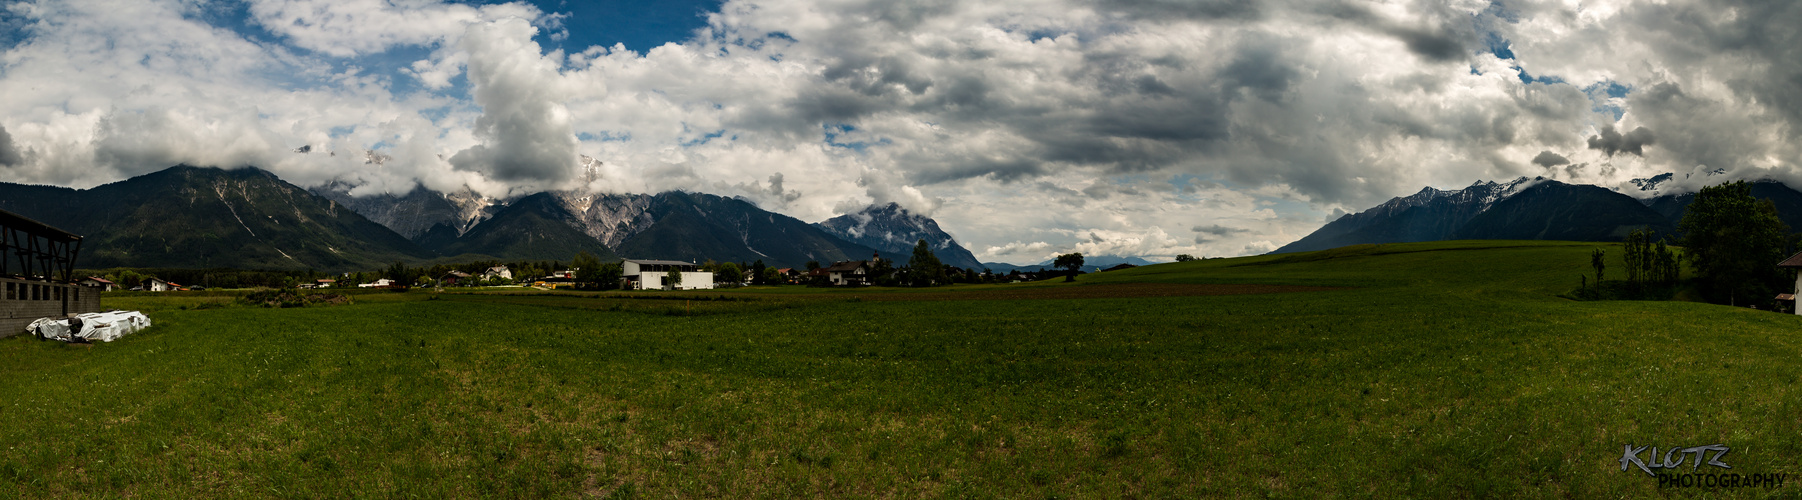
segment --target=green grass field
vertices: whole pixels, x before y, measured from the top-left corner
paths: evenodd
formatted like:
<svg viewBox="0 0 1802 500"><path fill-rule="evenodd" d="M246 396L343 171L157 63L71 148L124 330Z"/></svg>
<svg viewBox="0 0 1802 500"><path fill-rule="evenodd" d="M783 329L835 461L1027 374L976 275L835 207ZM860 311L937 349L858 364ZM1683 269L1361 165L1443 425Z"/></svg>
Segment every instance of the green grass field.
<svg viewBox="0 0 1802 500"><path fill-rule="evenodd" d="M1557 297L1576 288L1595 243L1446 242L1350 248L1311 254L1208 260L1084 276L1078 283L962 286L927 290L829 290L791 287L702 292L361 294L348 306L282 309L203 305L229 296L108 296L106 306L145 310L157 325L136 336L89 347L17 337L0 341L0 477L16 496L549 497L1447 497L1801 496L1802 317L1689 302L1572 301ZM1684 447L1717 443L1733 447L1724 460L1739 474L1790 474L1783 488L1733 489L1662 488L1643 472L1619 470L1623 445Z"/></svg>

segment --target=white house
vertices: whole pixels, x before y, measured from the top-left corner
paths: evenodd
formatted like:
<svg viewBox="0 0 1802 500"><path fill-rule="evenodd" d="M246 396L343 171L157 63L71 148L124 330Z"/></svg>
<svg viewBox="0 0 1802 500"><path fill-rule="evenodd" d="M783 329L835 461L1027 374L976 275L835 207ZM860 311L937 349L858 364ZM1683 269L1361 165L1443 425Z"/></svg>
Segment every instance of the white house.
<svg viewBox="0 0 1802 500"><path fill-rule="evenodd" d="M1795 305L1797 295L1802 297L1802 273L1798 273L1796 281L1796 293L1792 294L1780 294L1776 299L1781 302L1791 302L1791 306ZM1794 269L1798 268L1802 268L1802 253L1799 253L1786 259L1778 264L1777 267ZM1802 315L1802 307L1792 307L1795 314Z"/></svg>
<svg viewBox="0 0 1802 500"><path fill-rule="evenodd" d="M384 278L383 279L379 279L371 283L359 284L359 287L367 288L388 287L393 286L397 283L393 280Z"/></svg>
<svg viewBox="0 0 1802 500"><path fill-rule="evenodd" d="M173 285L173 284L165 280L154 277L144 281L143 287L145 291L163 292L177 289Z"/></svg>
<svg viewBox="0 0 1802 500"><path fill-rule="evenodd" d="M713 289L715 284L713 273L699 270L699 265L689 262L658 260L642 260L626 259L621 266L627 289L653 290L662 289L678 289L682 290ZM678 271L681 277L680 282L672 286L665 282L668 274L672 270Z"/></svg>
<svg viewBox="0 0 1802 500"><path fill-rule="evenodd" d="M103 291L113 291L119 288L116 284L108 280L101 278L91 276L78 281L79 285L97 288L99 288Z"/></svg>
<svg viewBox="0 0 1802 500"><path fill-rule="evenodd" d="M489 268L482 273L482 279L487 280L502 279L509 280L513 279L513 274L508 267L503 265Z"/></svg>
<svg viewBox="0 0 1802 500"><path fill-rule="evenodd" d="M869 285L870 261L845 261L836 263L824 269L831 284L840 286L849 285Z"/></svg>

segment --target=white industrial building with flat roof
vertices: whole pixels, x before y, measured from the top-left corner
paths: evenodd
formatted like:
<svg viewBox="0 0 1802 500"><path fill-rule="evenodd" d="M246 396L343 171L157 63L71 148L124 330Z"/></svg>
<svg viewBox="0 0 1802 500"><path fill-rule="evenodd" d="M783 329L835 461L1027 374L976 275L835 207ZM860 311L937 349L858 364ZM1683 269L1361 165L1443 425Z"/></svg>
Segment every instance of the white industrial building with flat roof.
<svg viewBox="0 0 1802 500"><path fill-rule="evenodd" d="M627 289L648 290L661 290L665 289L682 290L714 289L714 276L712 272L700 271L697 264L689 262L662 260L627 259L623 261L622 272ZM672 286L665 282L671 270L677 270L681 277L680 282Z"/></svg>

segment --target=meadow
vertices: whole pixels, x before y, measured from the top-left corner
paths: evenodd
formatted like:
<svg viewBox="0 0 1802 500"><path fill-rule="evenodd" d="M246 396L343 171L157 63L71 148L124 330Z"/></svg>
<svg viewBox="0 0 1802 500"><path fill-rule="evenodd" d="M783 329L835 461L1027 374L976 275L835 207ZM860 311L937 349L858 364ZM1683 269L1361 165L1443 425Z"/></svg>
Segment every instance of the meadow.
<svg viewBox="0 0 1802 500"><path fill-rule="evenodd" d="M576 293L523 292L358 294L351 305L281 309L235 306L228 295L108 295L106 307L144 310L156 326L117 342L87 347L15 337L0 342L0 456L0 496L505 497L976 497L980 498L1395 497L1802 496L1802 435L1802 317L1686 301L1568 301L1597 246L1608 247L1618 277L1620 247L1587 243L1476 241L1350 247L1308 254L1203 260L1087 275L1078 281L913 289L833 290L791 287L684 292ZM1642 471L1621 471L1622 446L1685 447L1720 443L1733 449L1723 460L1738 474L1789 474L1783 488L1662 488Z"/></svg>

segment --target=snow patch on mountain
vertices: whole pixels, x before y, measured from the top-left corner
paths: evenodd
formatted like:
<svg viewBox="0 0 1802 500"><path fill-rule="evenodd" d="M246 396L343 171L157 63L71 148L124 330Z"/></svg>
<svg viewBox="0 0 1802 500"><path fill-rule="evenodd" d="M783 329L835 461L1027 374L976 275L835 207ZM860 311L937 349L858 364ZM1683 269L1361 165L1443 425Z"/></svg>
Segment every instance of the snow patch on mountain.
<svg viewBox="0 0 1802 500"><path fill-rule="evenodd" d="M832 218L813 225L831 234L849 241L871 247L899 258L907 258L916 244L923 239L942 263L963 268L980 268L981 264L969 251L961 246L930 217L913 213L896 203L873 205L859 211Z"/></svg>

